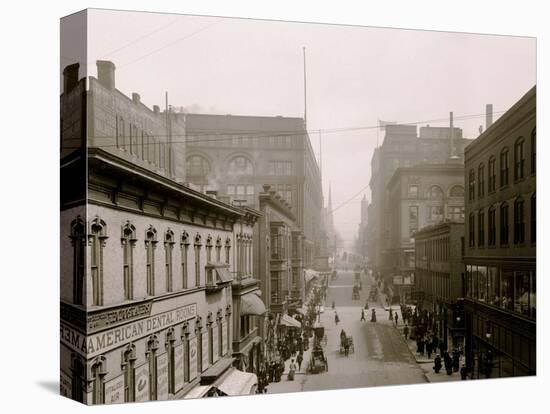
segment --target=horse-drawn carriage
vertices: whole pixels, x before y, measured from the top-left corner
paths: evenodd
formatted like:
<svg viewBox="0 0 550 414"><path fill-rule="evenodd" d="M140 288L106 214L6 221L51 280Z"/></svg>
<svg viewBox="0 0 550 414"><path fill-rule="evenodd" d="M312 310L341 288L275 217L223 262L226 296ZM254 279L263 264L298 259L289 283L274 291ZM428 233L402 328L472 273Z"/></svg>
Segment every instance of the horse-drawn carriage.
<svg viewBox="0 0 550 414"><path fill-rule="evenodd" d="M328 371L328 361L325 355L321 346L316 346L312 349L310 361L308 365L308 372L314 374L318 373Z"/></svg>
<svg viewBox="0 0 550 414"><path fill-rule="evenodd" d="M351 335L347 336L343 330L340 336L340 347L339 351L341 355L343 355L348 356L350 352L354 354L354 345L353 338Z"/></svg>

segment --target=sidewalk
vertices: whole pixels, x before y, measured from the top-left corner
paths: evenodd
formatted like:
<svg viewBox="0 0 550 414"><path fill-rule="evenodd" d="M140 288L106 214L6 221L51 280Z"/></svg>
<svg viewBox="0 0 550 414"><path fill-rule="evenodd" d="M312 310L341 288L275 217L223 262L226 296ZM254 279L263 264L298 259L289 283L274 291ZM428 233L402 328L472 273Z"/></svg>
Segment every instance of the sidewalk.
<svg viewBox="0 0 550 414"><path fill-rule="evenodd" d="M301 369L297 369L295 373L297 375L305 375L306 373L308 364L310 360L312 348L312 338L309 339L309 344L308 348L303 354L303 360L301 365ZM296 357L292 357L285 361L285 369L283 374L284 376L288 375L289 371L289 367L291 363L291 359L294 359L295 361L296 366L298 367L298 365L296 361ZM298 355L296 352L296 356Z"/></svg>

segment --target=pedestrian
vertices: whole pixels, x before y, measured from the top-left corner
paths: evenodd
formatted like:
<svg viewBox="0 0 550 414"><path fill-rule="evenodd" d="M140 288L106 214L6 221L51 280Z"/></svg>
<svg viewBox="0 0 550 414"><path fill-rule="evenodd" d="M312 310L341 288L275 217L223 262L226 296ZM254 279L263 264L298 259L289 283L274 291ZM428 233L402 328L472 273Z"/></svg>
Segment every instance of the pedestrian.
<svg viewBox="0 0 550 414"><path fill-rule="evenodd" d="M452 362L453 372L458 372L460 363L460 354L458 350L458 349L455 348L453 351L452 356Z"/></svg>
<svg viewBox="0 0 550 414"><path fill-rule="evenodd" d="M427 354L429 359L431 359L431 356L433 349L431 341L426 341L426 348Z"/></svg>
<svg viewBox="0 0 550 414"><path fill-rule="evenodd" d="M405 324L405 326L403 330L404 335L406 340L408 339L409 335L409 328L407 324Z"/></svg>
<svg viewBox="0 0 550 414"><path fill-rule="evenodd" d="M367 310L369 309L368 299L365 304L365 305L364 309Z"/></svg>
<svg viewBox="0 0 550 414"><path fill-rule="evenodd" d="M361 317L360 321L366 321L365 316L364 310L362 308L361 313Z"/></svg>
<svg viewBox="0 0 550 414"><path fill-rule="evenodd" d="M393 322L393 312L391 306L389 309L389 320Z"/></svg>
<svg viewBox="0 0 550 414"><path fill-rule="evenodd" d="M395 321L396 328L398 325L398 314L396 310L394 317Z"/></svg>
<svg viewBox="0 0 550 414"><path fill-rule="evenodd" d="M444 364L446 371L448 375L451 375L453 371L452 364L452 359L447 351L445 351L443 361L444 359Z"/></svg>
<svg viewBox="0 0 550 414"><path fill-rule="evenodd" d="M301 365L303 361L303 354L304 353L300 352L297 357L298 369L300 372L301 370Z"/></svg>
<svg viewBox="0 0 550 414"><path fill-rule="evenodd" d="M439 354L435 356L434 362L434 366L433 368L436 374L439 373L440 370L442 366L442 363L440 355Z"/></svg>
<svg viewBox="0 0 550 414"><path fill-rule="evenodd" d="M288 380L291 381L295 380L294 379L295 372L297 368L293 358L292 360L291 358L291 362L289 366Z"/></svg>
<svg viewBox="0 0 550 414"><path fill-rule="evenodd" d="M463 364L460 370L461 380L466 380L467 378L467 370L465 364Z"/></svg>

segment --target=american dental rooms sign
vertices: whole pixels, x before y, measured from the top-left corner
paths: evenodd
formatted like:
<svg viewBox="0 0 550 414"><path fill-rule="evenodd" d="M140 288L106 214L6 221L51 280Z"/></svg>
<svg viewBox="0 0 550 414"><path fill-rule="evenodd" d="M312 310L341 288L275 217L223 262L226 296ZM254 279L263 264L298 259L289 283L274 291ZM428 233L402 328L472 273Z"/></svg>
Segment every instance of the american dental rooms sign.
<svg viewBox="0 0 550 414"><path fill-rule="evenodd" d="M60 330L61 341L70 348L80 353L88 358L91 358L130 342L134 341L159 331L173 325L195 317L197 313L197 308L196 304L191 304L137 321L102 332L93 334L87 337L82 333L65 324L61 323Z"/></svg>

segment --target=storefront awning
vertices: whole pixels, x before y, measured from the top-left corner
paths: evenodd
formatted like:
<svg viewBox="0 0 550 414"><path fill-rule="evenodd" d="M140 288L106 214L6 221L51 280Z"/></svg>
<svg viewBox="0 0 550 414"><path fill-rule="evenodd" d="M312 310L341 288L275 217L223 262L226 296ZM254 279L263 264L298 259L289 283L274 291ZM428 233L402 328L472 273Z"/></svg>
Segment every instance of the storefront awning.
<svg viewBox="0 0 550 414"><path fill-rule="evenodd" d="M230 272L229 271L226 267L219 267L215 269L219 281L223 283L224 282L228 282L233 280L233 278Z"/></svg>
<svg viewBox="0 0 550 414"><path fill-rule="evenodd" d="M242 296L240 300L241 307L240 308L240 316L251 315L262 315L266 313L266 309L265 305L261 299L257 294L253 293L249 293Z"/></svg>
<svg viewBox="0 0 550 414"><path fill-rule="evenodd" d="M280 320L280 323L283 325L290 327L301 328L301 323L295 319L286 314L283 314Z"/></svg>
<svg viewBox="0 0 550 414"><path fill-rule="evenodd" d="M304 275L305 281L306 283L319 276L318 272L315 271L311 269L305 269L305 273Z"/></svg>
<svg viewBox="0 0 550 414"><path fill-rule="evenodd" d="M223 379L219 384L216 384L216 388L226 395L230 396L247 395L255 394L258 382L257 376L254 374L241 371L233 367L233 370L226 376Z"/></svg>

